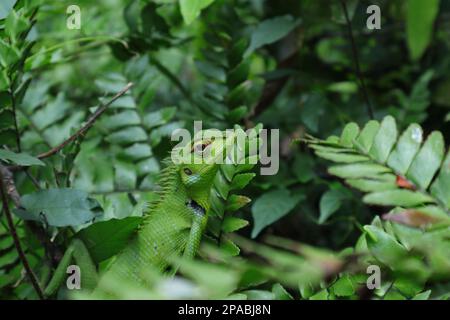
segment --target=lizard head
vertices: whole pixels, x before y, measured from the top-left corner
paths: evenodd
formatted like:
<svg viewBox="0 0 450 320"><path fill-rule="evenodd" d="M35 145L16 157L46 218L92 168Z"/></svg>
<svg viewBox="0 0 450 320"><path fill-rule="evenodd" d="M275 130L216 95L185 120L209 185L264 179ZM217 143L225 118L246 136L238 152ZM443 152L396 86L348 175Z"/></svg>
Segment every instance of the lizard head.
<svg viewBox="0 0 450 320"><path fill-rule="evenodd" d="M190 144L186 146L186 152L189 156L189 160L179 164L179 173L181 178L181 182L185 185L189 198L206 211L209 209L209 196L212 185L220 165L224 163L224 159L234 143L234 135L230 134L226 135L222 132L217 130L204 130L197 135Z"/></svg>

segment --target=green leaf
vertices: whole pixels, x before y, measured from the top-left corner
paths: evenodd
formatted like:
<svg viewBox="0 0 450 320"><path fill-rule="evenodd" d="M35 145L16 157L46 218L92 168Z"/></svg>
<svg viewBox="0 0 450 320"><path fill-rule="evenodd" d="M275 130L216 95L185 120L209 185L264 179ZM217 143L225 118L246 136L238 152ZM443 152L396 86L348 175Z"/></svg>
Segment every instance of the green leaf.
<svg viewBox="0 0 450 320"><path fill-rule="evenodd" d="M297 154L293 165L293 171L299 182L304 183L306 183L310 181L315 177L314 166L314 162L312 158L306 154L302 153L301 154Z"/></svg>
<svg viewBox="0 0 450 320"><path fill-rule="evenodd" d="M407 19L406 23L407 41L411 59L416 60L420 59L427 48L431 40L434 22L438 14L440 0L409 0L407 3Z"/></svg>
<svg viewBox="0 0 450 320"><path fill-rule="evenodd" d="M407 297L411 298L421 291L423 289L423 285L422 284L417 282L416 279L410 277L404 276L399 276L395 279L394 283L394 287L399 290L399 292L406 296Z"/></svg>
<svg viewBox="0 0 450 320"><path fill-rule="evenodd" d="M180 5L181 13L186 24L191 24L199 15L201 11L211 4L215 0L180 0Z"/></svg>
<svg viewBox="0 0 450 320"><path fill-rule="evenodd" d="M380 126L379 122L374 120L370 120L364 127L357 139L357 141L362 148L365 153L368 153L371 148L374 141L376 135L379 130Z"/></svg>
<svg viewBox="0 0 450 320"><path fill-rule="evenodd" d="M13 40L13 42L15 42L18 35L24 31L28 28L28 20L27 20L22 16L24 15L19 15L16 11L12 11L6 19L5 22L5 30L6 34L10 36Z"/></svg>
<svg viewBox="0 0 450 320"><path fill-rule="evenodd" d="M109 117L107 121L105 121L105 127L110 130L115 130L119 128L134 125L138 125L140 124L140 120L139 116L136 112L135 110L126 110L122 112L121 112Z"/></svg>
<svg viewBox="0 0 450 320"><path fill-rule="evenodd" d="M2 0L0 3L0 20L2 20L6 18L12 10L17 0Z"/></svg>
<svg viewBox="0 0 450 320"><path fill-rule="evenodd" d="M302 283L300 284L299 285L299 289L301 296L303 299L307 299L314 295L315 291L316 292L313 287L310 283Z"/></svg>
<svg viewBox="0 0 450 320"><path fill-rule="evenodd" d="M137 174L133 163L118 161L114 163L114 170L115 182L117 189L122 190L130 190L134 188L136 184L137 178Z"/></svg>
<svg viewBox="0 0 450 320"><path fill-rule="evenodd" d="M303 107L300 111L300 116L301 120L309 130L316 133L319 130L320 120L323 115L324 111L329 104L329 103L325 96L317 93L313 93L306 101Z"/></svg>
<svg viewBox="0 0 450 320"><path fill-rule="evenodd" d="M247 300L274 300L274 293L269 291L261 290L249 290L241 292L243 293L247 296Z"/></svg>
<svg viewBox="0 0 450 320"><path fill-rule="evenodd" d="M355 188L360 190L364 192L370 192L397 189L396 180L395 176L390 174L386 174L382 176L388 176L393 178L387 179L373 179L375 178L367 179L364 178L360 179L350 179L346 180L346 183Z"/></svg>
<svg viewBox="0 0 450 320"><path fill-rule="evenodd" d="M90 253L93 260L97 263L107 259L116 254L128 244L130 238L135 232L142 219L141 217L128 217L120 220L114 219L95 223L77 233L76 237L80 238L86 245Z"/></svg>
<svg viewBox="0 0 450 320"><path fill-rule="evenodd" d="M369 177L383 173L389 172L390 169L380 165L371 163L358 163L354 164L350 164L330 167L328 171L332 174L342 178L360 178Z"/></svg>
<svg viewBox="0 0 450 320"><path fill-rule="evenodd" d="M428 300L431 293L431 290L426 290L428 291L425 291L416 295L416 296L411 299L413 300Z"/></svg>
<svg viewBox="0 0 450 320"><path fill-rule="evenodd" d="M228 120L229 118L230 122L238 122L248 114L248 108L245 106L241 106L232 110L228 113L227 118Z"/></svg>
<svg viewBox="0 0 450 320"><path fill-rule="evenodd" d="M238 246L230 240L228 239L221 239L220 245L220 249L226 254L230 256L238 256L240 252L240 250Z"/></svg>
<svg viewBox="0 0 450 320"><path fill-rule="evenodd" d="M348 275L344 275L336 281L332 287L335 295L338 296L344 296L344 297L353 295L355 293L355 289L353 284L349 276Z"/></svg>
<svg viewBox="0 0 450 320"><path fill-rule="evenodd" d="M221 170L216 174L215 178L214 183L215 188L222 199L227 199L229 191L230 191L230 186Z"/></svg>
<svg viewBox="0 0 450 320"><path fill-rule="evenodd" d="M432 195L436 196L447 208L450 208L450 150L449 150L445 159L443 163L442 168L437 178L434 182L431 187L431 191Z"/></svg>
<svg viewBox="0 0 450 320"><path fill-rule="evenodd" d="M4 40L0 39L0 65L2 65L5 69L12 66L13 64L19 60L20 56L20 52L13 46L4 41Z"/></svg>
<svg viewBox="0 0 450 320"><path fill-rule="evenodd" d="M331 84L326 88L330 91L345 94L353 94L357 92L358 90L358 86L356 82L350 81L343 81L339 82L336 82Z"/></svg>
<svg viewBox="0 0 450 320"><path fill-rule="evenodd" d="M382 163L386 162L390 152L395 143L397 139L397 129L395 120L392 116L388 116L383 119L380 128L375 137L374 142L371 148L369 153L377 160Z"/></svg>
<svg viewBox="0 0 450 320"><path fill-rule="evenodd" d="M140 5L140 1L132 0L127 3L127 4L124 10L124 18L125 22L130 30L134 33L135 33L139 32L138 28L138 24L139 20L134 18L139 15Z"/></svg>
<svg viewBox="0 0 450 320"><path fill-rule="evenodd" d="M226 210L230 212L233 212L238 210L247 204L251 202L251 199L247 197L240 195L232 195L228 198Z"/></svg>
<svg viewBox="0 0 450 320"><path fill-rule="evenodd" d="M142 26L143 32L146 36L151 37L153 36L155 31L163 34L167 34L169 27L164 19L157 13L158 5L155 3L150 2L145 5L140 14L142 22Z"/></svg>
<svg viewBox="0 0 450 320"><path fill-rule="evenodd" d="M341 164L332 166L328 169L329 173L345 179L347 184L364 192L373 192L363 197L364 201L370 204L390 206L400 206L411 208L429 203L437 204L441 210L448 212L450 200L450 154L443 160L445 149L445 143L441 132L435 131L430 134L423 144L423 129L417 124L411 124L397 140L397 128L394 118L386 115L381 124L373 120L367 123L358 135L356 124L351 123L344 128L341 138L332 136L325 140L321 140L308 135L305 140L318 156ZM324 218L329 213L325 209ZM349 142L353 140L353 145Z"/></svg>
<svg viewBox="0 0 450 320"><path fill-rule="evenodd" d="M398 262L406 258L409 254L407 250L397 242L393 236L388 234L379 228L372 225L364 226L364 230L368 233L366 237L368 247L372 254L381 262L387 265L398 265Z"/></svg>
<svg viewBox="0 0 450 320"><path fill-rule="evenodd" d="M433 78L435 74L434 69L429 69L421 75L419 79L415 82L410 94L407 100L407 104L403 105L406 109L417 112L424 111L430 104L430 100L431 93L429 87L430 82Z"/></svg>
<svg viewBox="0 0 450 320"><path fill-rule="evenodd" d="M444 140L442 135L440 132L434 131L427 139L412 163L406 175L407 178L422 188L426 189L429 185L434 175L439 168L445 152Z"/></svg>
<svg viewBox="0 0 450 320"><path fill-rule="evenodd" d="M353 144L353 140L358 136L359 132L359 128L357 124L352 122L345 126L342 132L340 139L340 144L346 147L351 147Z"/></svg>
<svg viewBox="0 0 450 320"><path fill-rule="evenodd" d="M38 159L25 153L16 153L8 150L2 149L0 149L0 160L3 160L7 162L9 161L22 166L33 166L31 165L45 166L45 163Z"/></svg>
<svg viewBox="0 0 450 320"><path fill-rule="evenodd" d="M419 125L415 124L411 124L408 128L401 136L394 150L390 155L387 163L391 167L398 173L405 175L422 143L422 129Z"/></svg>
<svg viewBox="0 0 450 320"><path fill-rule="evenodd" d="M331 5L332 19L336 22L340 24L346 24L347 22L344 11L340 2L340 1L336 2L332 2ZM354 15L359 2L359 0L345 0L348 14L350 21L352 21Z"/></svg>
<svg viewBox="0 0 450 320"><path fill-rule="evenodd" d="M250 66L250 61L247 59L242 62L237 66L234 69L230 70L227 76L227 85L230 87L236 87L243 82L247 80ZM239 96L244 96L244 95L247 90L247 89L246 85L244 85L240 87L243 89L236 88L238 89L236 90L241 90L243 95L239 94ZM232 94L231 92L230 95Z"/></svg>
<svg viewBox="0 0 450 320"><path fill-rule="evenodd" d="M207 61L197 60L195 63L200 72L205 75L205 76L213 79L219 82L224 82L226 78L225 70L222 67L218 66L211 62Z"/></svg>
<svg viewBox="0 0 450 320"><path fill-rule="evenodd" d="M133 160L137 160L150 157L153 154L151 149L149 145L145 143L136 143L127 148L122 151L123 155L128 158Z"/></svg>
<svg viewBox="0 0 450 320"><path fill-rule="evenodd" d="M335 212L340 208L342 202L343 196L342 192L338 190L329 190L323 194L320 200L319 206L320 210L319 224L325 223L327 219Z"/></svg>
<svg viewBox="0 0 450 320"><path fill-rule="evenodd" d="M136 142L148 142L147 140L147 136L146 132L140 127L136 126L134 127L128 127L112 133L106 138L107 141L113 144L130 144Z"/></svg>
<svg viewBox="0 0 450 320"><path fill-rule="evenodd" d="M246 220L230 216L226 216L223 223L222 228L223 231L228 233L236 231L247 226L249 222Z"/></svg>
<svg viewBox="0 0 450 320"><path fill-rule="evenodd" d="M246 51L244 55L245 57L249 56L252 52L261 47L265 45L273 43L283 38L297 26L299 22L289 15L285 15L266 20L258 24L252 33L249 47Z"/></svg>
<svg viewBox="0 0 450 320"><path fill-rule="evenodd" d="M371 193L367 195L363 198L363 201L370 204L390 206L400 206L411 207L419 205L426 203L434 202L434 199L426 195L421 193L408 190L403 190L391 190Z"/></svg>
<svg viewBox="0 0 450 320"><path fill-rule="evenodd" d="M316 153L319 157L332 161L342 163L351 163L358 162L367 161L370 159L366 156L354 154L348 154L340 152L333 153L331 152L323 152L317 151Z"/></svg>
<svg viewBox="0 0 450 320"><path fill-rule="evenodd" d="M329 294L327 290L325 288L309 298L309 300L328 300L329 298Z"/></svg>
<svg viewBox="0 0 450 320"><path fill-rule="evenodd" d="M243 173L235 176L232 181L230 188L230 190L239 190L245 187L256 175L255 173Z"/></svg>
<svg viewBox="0 0 450 320"><path fill-rule="evenodd" d="M398 291L390 290L391 291L387 291L386 295L383 298L383 300L396 300L394 301L402 300L406 300L406 297L399 292Z"/></svg>
<svg viewBox="0 0 450 320"><path fill-rule="evenodd" d="M21 199L21 204L23 208L16 209L15 213L24 220L32 220L44 222L51 226L55 226L59 227L66 226L78 226L89 222L98 216L98 202L88 197L88 194L84 191L73 189L61 189L53 189L41 190L34 193L24 195Z"/></svg>
<svg viewBox="0 0 450 320"><path fill-rule="evenodd" d="M277 283L273 285L272 290L273 295L274 293L274 298L277 300L293 300L293 298L290 293L286 291L286 290L281 284Z"/></svg>
<svg viewBox="0 0 450 320"><path fill-rule="evenodd" d="M280 189L265 193L255 201L252 207L252 215L254 220L254 224L251 236L254 238L267 226L278 220L290 212L301 200L306 199L302 193L296 196L292 196L287 189Z"/></svg>

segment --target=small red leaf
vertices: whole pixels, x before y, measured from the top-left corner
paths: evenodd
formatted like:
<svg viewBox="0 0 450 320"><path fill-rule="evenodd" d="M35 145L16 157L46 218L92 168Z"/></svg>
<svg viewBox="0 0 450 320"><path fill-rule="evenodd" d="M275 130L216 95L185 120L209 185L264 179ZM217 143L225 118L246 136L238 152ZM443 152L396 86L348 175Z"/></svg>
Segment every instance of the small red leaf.
<svg viewBox="0 0 450 320"><path fill-rule="evenodd" d="M399 175L397 175L396 180L396 184L401 188L409 189L411 190L415 190L416 188L410 181L403 177Z"/></svg>

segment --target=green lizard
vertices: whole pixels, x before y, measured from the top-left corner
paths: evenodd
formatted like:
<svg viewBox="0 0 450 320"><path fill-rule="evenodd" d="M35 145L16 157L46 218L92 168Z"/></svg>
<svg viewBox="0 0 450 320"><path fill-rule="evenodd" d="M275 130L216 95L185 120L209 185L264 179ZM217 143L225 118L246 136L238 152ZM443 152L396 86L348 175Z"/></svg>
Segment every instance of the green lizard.
<svg viewBox="0 0 450 320"><path fill-rule="evenodd" d="M97 277L95 265L90 257L87 249L81 240L74 239L66 251L52 278L45 289L45 295L52 295L59 287L67 275L65 271L73 260L81 269L81 288L92 292L105 277L111 276L141 285L146 285L140 272L147 269L155 269L165 273L171 265L170 260L174 255L186 258L193 258L197 252L207 223L210 206L209 197L215 176L219 167L215 160L226 155L230 151L235 140L234 134L229 135L218 138L195 139L183 149L189 160L178 164L170 163L161 173L161 198L151 205L136 233L125 248L121 251L109 265L103 275Z"/></svg>

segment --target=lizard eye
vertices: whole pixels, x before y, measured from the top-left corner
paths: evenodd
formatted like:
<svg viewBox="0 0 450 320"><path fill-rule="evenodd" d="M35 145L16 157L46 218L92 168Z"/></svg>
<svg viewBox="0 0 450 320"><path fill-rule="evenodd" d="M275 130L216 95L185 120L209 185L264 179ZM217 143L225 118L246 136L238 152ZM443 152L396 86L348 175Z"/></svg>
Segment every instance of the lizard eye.
<svg viewBox="0 0 450 320"><path fill-rule="evenodd" d="M202 153L206 148L206 147L212 143L212 141L208 141L192 146L191 152L194 152L198 154L198 153Z"/></svg>
<svg viewBox="0 0 450 320"><path fill-rule="evenodd" d="M184 168L183 170L186 175L191 175L192 173L192 171L188 168Z"/></svg>
<svg viewBox="0 0 450 320"><path fill-rule="evenodd" d="M207 146L208 145L204 143L202 144L201 144L196 147L196 151L199 152L203 152L204 150Z"/></svg>

